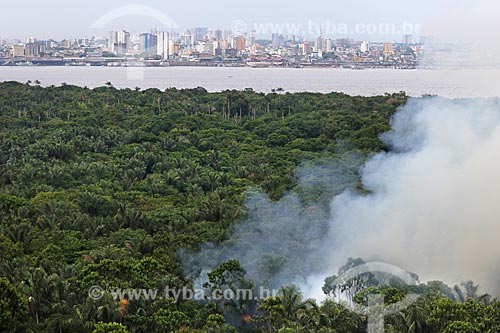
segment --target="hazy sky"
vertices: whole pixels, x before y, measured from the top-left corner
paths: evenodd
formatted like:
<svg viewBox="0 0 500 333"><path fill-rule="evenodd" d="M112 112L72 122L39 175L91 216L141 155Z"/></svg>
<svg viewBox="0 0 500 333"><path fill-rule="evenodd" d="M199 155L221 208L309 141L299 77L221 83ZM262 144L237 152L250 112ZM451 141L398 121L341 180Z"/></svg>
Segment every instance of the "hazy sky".
<svg viewBox="0 0 500 333"><path fill-rule="evenodd" d="M364 24L393 23L399 28L404 22L426 26L433 22L435 27L446 21L452 10L463 4L466 12L481 3L495 4L497 0L422 0L416 1L394 0L296 0L282 1L258 0L248 1L226 0L207 1L193 0L141 0L131 1L109 0L66 1L54 0L34 0L10 1L2 0L0 11L0 36L23 39L30 36L41 38L70 38L78 36L106 35L106 31L123 28L133 32L146 31L155 26L162 29L162 24L150 16L130 14L113 20L98 29L90 29L91 24L111 11L127 5L140 5L150 7L167 16L183 30L194 26L217 27L231 29L234 20L245 21L250 28L255 24L302 24L304 29L309 20L318 25L325 25L329 23L333 25L346 24L351 28L356 24ZM378 39L380 34L372 32L371 39ZM350 32L353 38L360 34ZM397 39L388 35L387 40ZM340 27L332 26L331 31Z"/></svg>

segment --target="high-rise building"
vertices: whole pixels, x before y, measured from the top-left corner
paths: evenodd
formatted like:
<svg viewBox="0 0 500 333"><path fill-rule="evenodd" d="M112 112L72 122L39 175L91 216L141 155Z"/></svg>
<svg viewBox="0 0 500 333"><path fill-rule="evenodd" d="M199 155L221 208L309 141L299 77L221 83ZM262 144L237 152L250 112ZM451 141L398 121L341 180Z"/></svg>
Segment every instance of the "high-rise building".
<svg viewBox="0 0 500 333"><path fill-rule="evenodd" d="M284 45L284 39L283 35L275 33L273 33L272 36L272 45L273 49L278 49Z"/></svg>
<svg viewBox="0 0 500 333"><path fill-rule="evenodd" d="M114 50L114 45L117 41L118 37L118 32L114 31L110 31L109 33L108 42L108 47L110 52L113 52Z"/></svg>
<svg viewBox="0 0 500 333"><path fill-rule="evenodd" d="M39 48L37 43L36 42L34 43L29 43L25 44L24 55L27 57L35 57L39 56Z"/></svg>
<svg viewBox="0 0 500 333"><path fill-rule="evenodd" d="M197 27L193 29L193 35L194 41L193 39L193 44L195 44L199 41L204 40L206 36L208 33L208 28L201 27Z"/></svg>
<svg viewBox="0 0 500 333"><path fill-rule="evenodd" d="M233 32L229 30L224 30L223 33L222 37L224 38L222 39L228 40L233 36Z"/></svg>
<svg viewBox="0 0 500 333"><path fill-rule="evenodd" d="M187 33L180 36L180 45L185 46L191 47L195 44L194 41L194 36L190 34L189 30Z"/></svg>
<svg viewBox="0 0 500 333"><path fill-rule="evenodd" d="M308 42L304 42L304 43L300 45L301 51L303 55L310 55L312 52L312 48L310 43Z"/></svg>
<svg viewBox="0 0 500 333"><path fill-rule="evenodd" d="M168 32L161 31L157 33L157 50L156 54L162 58L163 59L168 59L170 54L169 50L170 44L170 36Z"/></svg>
<svg viewBox="0 0 500 333"><path fill-rule="evenodd" d="M360 46L360 51L363 53L369 53L370 51L370 46L369 42L365 41L363 41Z"/></svg>
<svg viewBox="0 0 500 333"><path fill-rule="evenodd" d="M253 29L250 35L248 40L247 41L247 46L250 48L254 46L256 41L256 31L254 30Z"/></svg>
<svg viewBox="0 0 500 333"><path fill-rule="evenodd" d="M332 53L332 40L329 38L325 38L324 41L324 52L330 53L331 51Z"/></svg>
<svg viewBox="0 0 500 333"><path fill-rule="evenodd" d="M39 56L44 55L47 53L47 43L45 42L37 42L38 50L38 54Z"/></svg>
<svg viewBox="0 0 500 333"><path fill-rule="evenodd" d="M25 46L21 44L17 44L19 45L13 45L12 48L12 57L24 57L25 55Z"/></svg>
<svg viewBox="0 0 500 333"><path fill-rule="evenodd" d="M235 49L236 49L239 51L244 51L246 48L246 39L243 37L236 37L235 39L234 37L234 42L233 44Z"/></svg>
<svg viewBox="0 0 500 333"><path fill-rule="evenodd" d="M223 38L224 40L223 31L218 29L214 31L214 35L213 37L216 41L220 42Z"/></svg>
<svg viewBox="0 0 500 333"><path fill-rule="evenodd" d="M170 39L169 38L168 47L168 57L169 59L174 56L175 53L176 55L175 48L175 44L174 40Z"/></svg>
<svg viewBox="0 0 500 333"><path fill-rule="evenodd" d="M314 50L319 53L319 52L323 51L324 47L324 41L322 36L321 35L316 38L315 46Z"/></svg>
<svg viewBox="0 0 500 333"><path fill-rule="evenodd" d="M224 40L219 41L219 48L223 50L227 49L229 48L229 44L227 40L226 39L222 39Z"/></svg>
<svg viewBox="0 0 500 333"><path fill-rule="evenodd" d="M108 46L110 52L117 54L125 54L130 49L131 45L130 37L130 33L126 31L122 30L123 31L112 31L109 33Z"/></svg>
<svg viewBox="0 0 500 333"><path fill-rule="evenodd" d="M63 47L67 49L72 47L73 44L71 40L69 40L65 39L64 41L63 39Z"/></svg>
<svg viewBox="0 0 500 333"><path fill-rule="evenodd" d="M147 55L157 55L157 35L152 33L144 33L140 35L140 52Z"/></svg>
<svg viewBox="0 0 500 333"><path fill-rule="evenodd" d="M179 43L174 42L174 40L170 40L169 43L169 57L173 57L174 55L178 55L179 53L180 47Z"/></svg>
<svg viewBox="0 0 500 333"><path fill-rule="evenodd" d="M394 54L394 50L393 43L384 43L384 55L392 55Z"/></svg>

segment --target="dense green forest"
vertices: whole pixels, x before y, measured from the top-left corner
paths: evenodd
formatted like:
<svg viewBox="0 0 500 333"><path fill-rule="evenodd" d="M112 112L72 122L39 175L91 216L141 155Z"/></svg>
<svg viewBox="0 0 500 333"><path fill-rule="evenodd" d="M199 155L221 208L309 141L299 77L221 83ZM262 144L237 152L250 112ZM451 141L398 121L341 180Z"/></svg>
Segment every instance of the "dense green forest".
<svg viewBox="0 0 500 333"><path fill-rule="evenodd" d="M3 82L0 88L0 332L362 332L367 330L366 318L331 300L320 302L305 298L295 285L282 286L277 296L245 302L180 299L177 303L165 298L153 300L117 298L109 293L98 299L89 298L89 287L116 288L192 288L193 280L184 274L181 251L197 252L206 243L220 244L231 240L231 229L246 217L245 200L251 188L262 191L277 201L290 191L297 191L306 210L310 203L324 204L343 188L301 191L297 183L297 168L301 165L343 156L340 152L348 150L362 156L388 149L379 139L379 134L389 129L391 116L408 99L404 93L373 97L353 97L342 94L287 93L279 89L267 95L250 90L209 93L202 88L188 90L116 89L110 84L94 89L66 85L44 88L38 83ZM385 318L388 332L500 332L500 303L486 295L479 295L477 286L470 281L453 287L434 281L411 288L392 281L383 287L373 282L381 277L363 276L356 284L330 285L333 277L326 280L323 289L328 297L349 290L355 303L364 304L369 293L381 294L387 304L398 302L408 293L418 291L421 296L411 306ZM244 266L235 258L209 272L206 289L256 287L258 282L247 279ZM350 259L339 272L362 263L362 259ZM352 162L349 168L355 176L363 159ZM364 191L359 181L348 185Z"/></svg>

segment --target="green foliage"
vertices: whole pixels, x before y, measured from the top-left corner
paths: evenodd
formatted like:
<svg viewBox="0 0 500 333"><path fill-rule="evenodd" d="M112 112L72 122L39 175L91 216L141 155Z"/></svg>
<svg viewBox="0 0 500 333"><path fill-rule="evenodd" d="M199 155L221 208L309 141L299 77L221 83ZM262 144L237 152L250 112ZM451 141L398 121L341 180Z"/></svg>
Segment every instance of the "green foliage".
<svg viewBox="0 0 500 333"><path fill-rule="evenodd" d="M281 297L277 296L275 297L270 297L261 301L258 309L262 314L260 319L265 322L268 327L270 331L274 331L283 325L285 318L286 314L286 310Z"/></svg>
<svg viewBox="0 0 500 333"><path fill-rule="evenodd" d="M397 303L402 301L406 296L404 292L397 288L392 288L384 287L380 288L372 287L367 287L361 291L356 294L353 299L357 304L368 305L368 298L372 295L383 295L384 299L384 304L388 305Z"/></svg>
<svg viewBox="0 0 500 333"><path fill-rule="evenodd" d="M470 301L463 303L454 302L449 299L436 299L431 305L429 316L427 320L427 325L432 329L436 331L441 331L448 328L452 322L464 322L476 326L482 326L482 313L483 309L480 304L474 301ZM462 327L462 324L453 324L452 327ZM448 332L454 332L453 330Z"/></svg>
<svg viewBox="0 0 500 333"><path fill-rule="evenodd" d="M210 93L201 88L187 90L129 89L117 90L110 82L104 87L91 89L68 85L44 87L5 82L0 84L0 282L0 332L7 332L305 332L361 332L366 330L366 318L331 300L319 304L305 298L296 286L283 286L279 295L262 300L207 302L115 299L109 295L95 301L88 297L89 287L98 285L104 288L173 288L192 287L183 272L178 254L181 249L196 251L205 242L220 243L228 240L232 226L245 217L245 199L250 188L262 190L273 200L279 199L288 191L295 190L304 203L328 206L330 198L348 187L363 191L359 183L358 170L367 155L388 148L379 140L379 134L390 129L390 117L407 99L404 93L372 97L352 97L342 94L285 93L279 89L268 95L247 90ZM469 281L453 288L437 281L411 288L400 285L380 274L367 274L335 286L336 275L326 279L323 291L330 297L341 295L365 304L370 293L383 294L386 304L398 303L408 293L417 291L423 294L412 305L386 318L386 330L397 332L500 332L500 303L479 292L478 286ZM237 257L208 273L209 290L254 288ZM318 180L303 174L310 187L296 188L301 165L309 169L343 157L347 149L357 158L348 158L336 187L326 188ZM276 272L284 262L274 257L262 270ZM338 276L365 261L351 258L338 272ZM335 161L328 163L325 169L336 169ZM317 177L329 177L322 170Z"/></svg>
<svg viewBox="0 0 500 333"><path fill-rule="evenodd" d="M4 278L0 278L0 332L11 332L15 333L20 332L25 332L28 327L28 317L27 302L23 300L16 289Z"/></svg>
<svg viewBox="0 0 500 333"><path fill-rule="evenodd" d="M155 313L154 317L154 321L156 326L159 331L169 331L167 332L175 331L181 328L189 325L189 320L188 316L184 313L179 311L169 311L162 309Z"/></svg>
<svg viewBox="0 0 500 333"><path fill-rule="evenodd" d="M219 243L227 240L231 227L245 216L245 199L249 188L261 189L275 201L296 188L297 166L324 160L348 148L362 157L348 166L349 181L333 189L315 188L298 191L305 203L320 198L325 206L329 197L356 183L357 173L365 155L385 148L378 135L389 128L391 115L407 100L404 94L373 97L352 97L341 94L282 93L260 94L249 90L209 93L201 88L187 90L115 89L111 83L99 88L91 89L68 85L44 87L5 82L0 85L0 264L2 302L1 323L38 332L182 332L233 332L221 314L243 319L238 330L263 329L262 325L246 320L256 314L257 302L196 303L187 299L175 304L164 299L124 301L107 296L95 301L88 297L89 287L98 285L104 288L173 288L192 287L183 273L178 253L181 249L196 250L205 242ZM303 300L300 290L285 288L279 298L285 312L280 319L271 307L273 321L286 328L319 331L339 327L358 328L359 318L332 305L322 310L309 300ZM209 287L252 288L251 282L245 278L244 268L235 260L222 265L209 275ZM326 320L327 313L343 320ZM282 263L272 262L270 271Z"/></svg>
<svg viewBox="0 0 500 333"><path fill-rule="evenodd" d="M91 332L94 333L127 333L129 332L126 327L118 323L106 323L100 322L96 324L95 325L95 329Z"/></svg>
<svg viewBox="0 0 500 333"><path fill-rule="evenodd" d="M251 282L245 279L246 272L241 266L238 260L230 260L230 261L222 263L219 267L212 271L208 273L209 284L208 282L205 287L209 287L213 290L217 289L222 290L226 288L234 289L235 290L239 288L251 287Z"/></svg>
<svg viewBox="0 0 500 333"><path fill-rule="evenodd" d="M443 333L476 333L480 332L478 329L474 328L474 327L471 323L467 322L459 321L451 321L442 332Z"/></svg>
<svg viewBox="0 0 500 333"><path fill-rule="evenodd" d="M219 314L212 314L208 317L205 327L210 328L219 327L224 325L225 323L225 317Z"/></svg>

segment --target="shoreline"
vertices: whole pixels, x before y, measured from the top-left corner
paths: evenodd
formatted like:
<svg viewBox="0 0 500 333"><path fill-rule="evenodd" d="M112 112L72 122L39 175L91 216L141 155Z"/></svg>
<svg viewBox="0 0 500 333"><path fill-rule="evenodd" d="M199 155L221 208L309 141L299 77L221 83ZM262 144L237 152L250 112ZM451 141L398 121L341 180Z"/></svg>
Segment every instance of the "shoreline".
<svg viewBox="0 0 500 333"><path fill-rule="evenodd" d="M321 69L328 70L346 70L350 71L371 70L389 70L412 71L483 71L500 70L500 68L471 68L453 67L449 68L433 67L410 67L386 66L364 67L360 67L330 66L310 65L298 67L290 66L280 66L258 67L245 65L239 66L222 66L190 65L151 66L94 66L72 65L25 65L21 66L15 65L0 65L0 69L7 68L56 68L60 69L62 68L111 69L125 69L129 68L140 69L145 69L149 70L154 69L182 68L211 69L247 69L264 70L268 69L287 70L295 69L300 70Z"/></svg>
<svg viewBox="0 0 500 333"><path fill-rule="evenodd" d="M258 92L266 93L281 87L285 92L302 92L321 93L340 92L353 96L373 96L406 91L409 96L436 95L452 98L472 97L500 97L500 70L450 69L443 70L424 68L405 70L386 68L374 68L359 70L331 67L284 68L280 67L261 68L241 67L181 67L177 66L167 67L101 67L73 66L51 67L40 66L0 67L0 81L34 82L39 80L42 86L59 86L63 83L93 88L103 86L109 81L116 88L156 88L162 90L168 88L187 89L203 87L210 92L251 89Z"/></svg>
<svg viewBox="0 0 500 333"><path fill-rule="evenodd" d="M172 63L168 65L143 65L137 64L105 65L96 65L88 63L80 64L0 64L0 69L5 68L94 68L98 68L102 69L107 68L113 69L120 68L164 69L169 68L195 68L240 69L286 69L303 69L350 70L391 70L414 71L425 71L429 70L436 71L489 71L500 70L500 68L490 67L451 67L425 66L411 66L381 65L375 66L354 64L330 65L323 65L307 64L284 66L273 65L269 66L253 66L245 64L223 65L192 63L184 63Z"/></svg>
<svg viewBox="0 0 500 333"><path fill-rule="evenodd" d="M179 68L241 68L264 69L343 69L356 70L379 69L417 70L418 69L430 69L428 68L423 68L407 66L386 65L376 66L369 66L352 64L338 65L310 65L306 64L286 66L254 66L242 64L240 65L225 65L203 64L184 64L186 63L178 64L172 63L172 64L160 66L145 66L132 64L122 65L101 65L79 64L52 64L48 65L44 64L16 64L0 65L0 68L16 68L20 67L24 68L39 67L53 67L60 68L64 67L107 68L172 68L170 67Z"/></svg>

